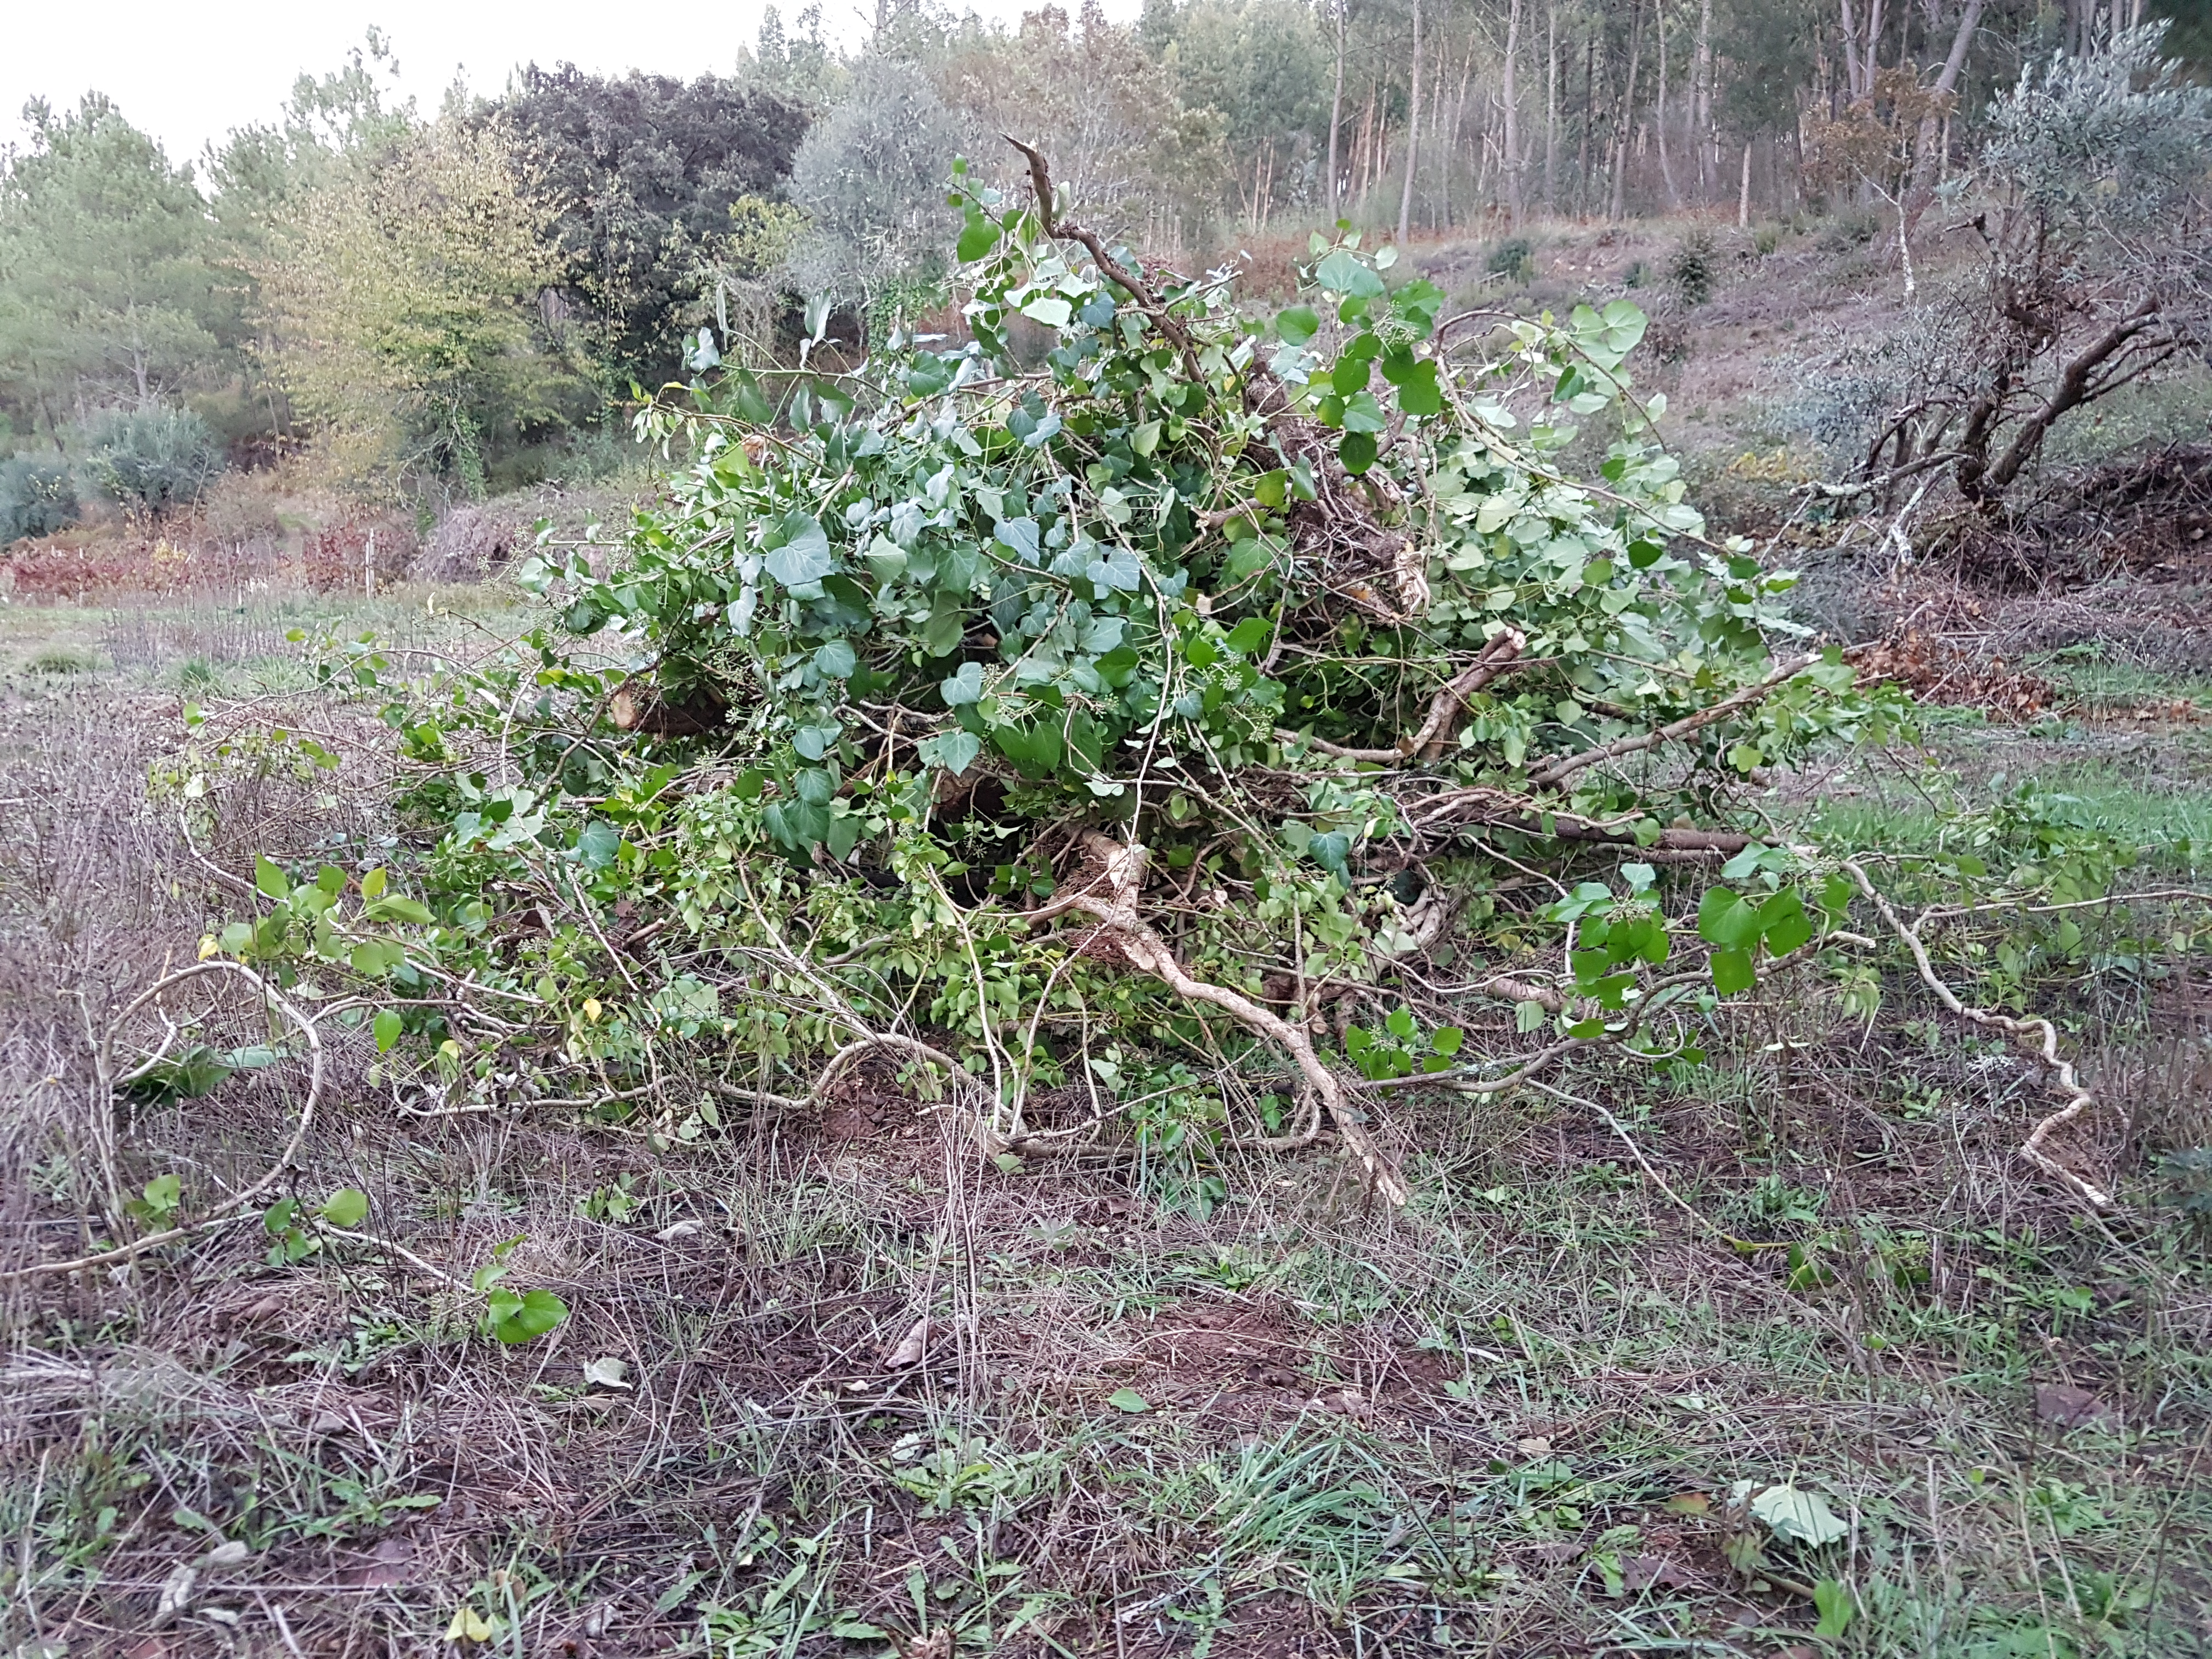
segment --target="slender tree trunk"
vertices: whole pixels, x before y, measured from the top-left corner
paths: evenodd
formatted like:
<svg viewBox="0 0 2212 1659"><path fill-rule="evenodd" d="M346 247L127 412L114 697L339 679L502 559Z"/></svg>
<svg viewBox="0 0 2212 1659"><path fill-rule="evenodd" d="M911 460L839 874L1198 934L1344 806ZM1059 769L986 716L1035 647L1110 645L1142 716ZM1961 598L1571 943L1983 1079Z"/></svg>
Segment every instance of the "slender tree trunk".
<svg viewBox="0 0 2212 1659"><path fill-rule="evenodd" d="M1328 138L1328 202L1332 221L1341 216L1339 165L1339 144L1346 54L1346 15L1350 0L1335 0L1336 33L1334 73Z"/></svg>
<svg viewBox="0 0 2212 1659"><path fill-rule="evenodd" d="M1547 216L1556 212L1557 172L1559 128L1559 59L1557 0L1552 0L1547 9L1547 39L1546 129L1543 191L1543 206Z"/></svg>
<svg viewBox="0 0 2212 1659"><path fill-rule="evenodd" d="M1658 54L1656 94L1654 120L1658 159L1669 208L1680 208L1680 199L1670 161L1667 135L1668 49L1665 10L1666 0L1655 0Z"/></svg>
<svg viewBox="0 0 2212 1659"><path fill-rule="evenodd" d="M1510 227L1516 233L1522 226L1523 212L1516 73L1519 34L1523 0L1510 0L1502 88L1504 133L1504 177Z"/></svg>
<svg viewBox="0 0 2212 1659"><path fill-rule="evenodd" d="M1698 199L1702 202L1712 201L1717 163L1713 142L1712 102L1714 69L1711 45L1712 0L1702 0L1695 51L1693 105L1691 119L1692 145L1697 154Z"/></svg>
<svg viewBox="0 0 2212 1659"><path fill-rule="evenodd" d="M1739 228L1747 228L1749 222L1749 210L1753 145L1747 140L1743 149L1740 182L1737 224Z"/></svg>
<svg viewBox="0 0 2212 1659"><path fill-rule="evenodd" d="M1937 171L1948 172L1948 112L1938 116L1933 110L1920 121L1915 137L1912 168L1901 210L1901 234L1909 239L1932 199ZM1939 103L1954 94L1978 28L1985 0L1967 0L1957 31L1943 65L1931 89Z"/></svg>
<svg viewBox="0 0 2212 1659"><path fill-rule="evenodd" d="M1642 18L1641 0L1632 0L1631 49L1620 115L1613 146L1613 162L1607 217L1616 223L1625 216L1626 176L1634 118L1636 94L1640 61Z"/></svg>
<svg viewBox="0 0 2212 1659"><path fill-rule="evenodd" d="M1411 214L1419 156L1418 136L1420 115L1421 64L1420 0L1413 0L1412 16L1413 32L1409 111L1404 179L1397 228L1397 240L1401 245L1409 239Z"/></svg>
<svg viewBox="0 0 2212 1659"><path fill-rule="evenodd" d="M1578 140L1577 164L1579 177L1577 196L1577 212L1578 218L1587 215L1591 181L1594 117L1594 73L1595 36L1594 29L1586 38L1585 56L1584 110Z"/></svg>

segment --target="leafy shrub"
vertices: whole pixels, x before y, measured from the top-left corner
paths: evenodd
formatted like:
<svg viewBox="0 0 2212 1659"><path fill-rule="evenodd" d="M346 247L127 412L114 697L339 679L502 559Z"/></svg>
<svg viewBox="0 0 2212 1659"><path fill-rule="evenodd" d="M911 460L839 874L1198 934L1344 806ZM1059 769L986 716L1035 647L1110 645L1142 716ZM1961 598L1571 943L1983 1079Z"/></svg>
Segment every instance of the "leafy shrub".
<svg viewBox="0 0 2212 1659"><path fill-rule="evenodd" d="M152 410L112 412L98 419L88 432L88 470L104 492L122 503L149 514L192 503L225 466L221 446L207 422L191 410Z"/></svg>
<svg viewBox="0 0 2212 1659"><path fill-rule="evenodd" d="M1533 246L1526 237L1514 237L1501 243L1490 253L1485 268L1490 274L1505 276L1511 283L1525 285L1534 281L1537 272Z"/></svg>
<svg viewBox="0 0 2212 1659"><path fill-rule="evenodd" d="M1778 249L1784 233L1784 227L1778 224L1765 224L1757 228L1753 234L1753 246L1756 254L1761 258L1771 256Z"/></svg>
<svg viewBox="0 0 2212 1659"><path fill-rule="evenodd" d="M1880 219L1872 209L1853 210L1837 215L1820 240L1823 251L1833 253L1847 253L1872 241L1881 228Z"/></svg>
<svg viewBox="0 0 2212 1659"><path fill-rule="evenodd" d="M79 515L79 504L69 469L58 461L18 453L0 465L0 546L25 537L45 536L75 522Z"/></svg>
<svg viewBox="0 0 2212 1659"><path fill-rule="evenodd" d="M1692 231L1679 246L1668 267L1668 280L1686 305L1695 307L1709 300L1717 283L1717 268L1713 241L1709 233L1701 228Z"/></svg>

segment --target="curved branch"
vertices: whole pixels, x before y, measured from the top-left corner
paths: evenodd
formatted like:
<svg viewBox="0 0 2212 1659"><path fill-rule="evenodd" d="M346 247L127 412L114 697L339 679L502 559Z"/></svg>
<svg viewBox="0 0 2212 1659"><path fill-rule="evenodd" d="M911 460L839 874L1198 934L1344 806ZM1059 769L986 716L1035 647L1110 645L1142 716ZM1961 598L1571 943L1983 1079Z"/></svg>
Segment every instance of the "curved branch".
<svg viewBox="0 0 2212 1659"><path fill-rule="evenodd" d="M1085 891L1055 902L1062 909L1081 911L1102 922L1102 933L1129 965L1156 976L1185 999L1217 1006L1291 1055L1306 1087L1327 1113L1340 1139L1363 1166L1376 1192L1394 1206L1404 1206L1411 1193L1394 1164L1363 1125L1347 1097L1343 1083L1321 1060L1306 1032L1240 993L1193 977L1169 946L1138 915L1137 903L1146 864L1145 849L1139 845L1123 846L1094 832L1085 837L1086 845L1103 858L1111 898Z"/></svg>
<svg viewBox="0 0 2212 1659"><path fill-rule="evenodd" d="M2031 1164L2066 1184L2097 1209L2111 1208L2114 1201L2112 1193L2064 1165L2044 1148L2045 1141L2055 1132L2081 1121L2098 1109L2094 1097L2078 1082L2072 1063L2059 1057L2056 1026L2044 1017L2021 1020L1966 1004L1936 972L1917 929L1929 919L1925 915L1911 925L1905 924L1857 861L1845 859L1840 864L1911 953L1921 979L1951 1013L2016 1038L2039 1037L2039 1056L2052 1071L2054 1091L2064 1096L2066 1103L2039 1121L2020 1149Z"/></svg>
<svg viewBox="0 0 2212 1659"><path fill-rule="evenodd" d="M295 1164L319 1104L324 1080L324 1049L315 1022L257 973L240 963L216 958L198 963L164 977L136 998L110 1021L95 1053L95 1068L103 1080L110 1076L109 1060L116 1027L146 1005L185 981L210 973L226 972L240 975L260 990L264 999L300 1030L307 1045L310 1064L309 1086L295 1129L278 1161L258 1180L231 1196L200 1221L151 1234L117 1248L67 1261L42 1263L0 1273L0 1282L16 1282L130 1261L148 1250L242 1218L237 1213L277 1182ZM112 1097L103 1103L103 1109L112 1111Z"/></svg>

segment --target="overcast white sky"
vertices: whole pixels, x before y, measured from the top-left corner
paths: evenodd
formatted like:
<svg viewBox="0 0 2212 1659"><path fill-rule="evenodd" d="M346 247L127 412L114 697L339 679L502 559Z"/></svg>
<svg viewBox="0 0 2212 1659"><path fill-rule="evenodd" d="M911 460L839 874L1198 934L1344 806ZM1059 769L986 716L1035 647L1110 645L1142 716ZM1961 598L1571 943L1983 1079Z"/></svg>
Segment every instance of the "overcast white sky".
<svg viewBox="0 0 2212 1659"><path fill-rule="evenodd" d="M479 93L496 93L519 63L571 61L589 71L617 72L632 68L684 76L728 71L756 37L765 0L716 0L711 6L674 0L105 0L100 3L0 0L0 146L22 141L19 112L27 99L41 95L57 106L73 106L88 89L107 93L132 122L161 140L173 161L197 160L205 143L242 125L273 120L299 71L334 70L373 25L383 30L396 49L402 89L432 111L458 71ZM873 0L823 0L824 33L833 40L858 40ZM955 9L1012 21L1024 9L1020 0L960 0ZM1133 15L1139 0L1108 0L1109 15ZM806 0L782 0L787 28Z"/></svg>

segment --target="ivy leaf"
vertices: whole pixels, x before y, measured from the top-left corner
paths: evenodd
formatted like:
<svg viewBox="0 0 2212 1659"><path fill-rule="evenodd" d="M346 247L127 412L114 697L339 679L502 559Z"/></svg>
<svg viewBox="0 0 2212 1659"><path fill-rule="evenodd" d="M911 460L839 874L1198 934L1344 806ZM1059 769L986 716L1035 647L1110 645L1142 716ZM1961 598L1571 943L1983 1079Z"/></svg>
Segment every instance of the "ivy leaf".
<svg viewBox="0 0 2212 1659"><path fill-rule="evenodd" d="M1377 458L1378 451L1374 437L1369 432L1346 432L1337 446L1339 459L1347 472L1356 477L1371 468Z"/></svg>
<svg viewBox="0 0 2212 1659"><path fill-rule="evenodd" d="M1723 995L1734 994L1753 988L1757 976L1748 951L1739 949L1717 949L1711 953L1710 962L1711 978L1717 991Z"/></svg>
<svg viewBox="0 0 2212 1659"><path fill-rule="evenodd" d="M1096 588L1134 592L1142 583L1142 568L1134 555L1121 547L1111 549L1105 559L1091 561L1085 568L1085 575Z"/></svg>
<svg viewBox="0 0 2212 1659"><path fill-rule="evenodd" d="M143 1071L123 1085L125 1092L135 1100L151 1104L169 1104L178 1100L205 1097L232 1074L234 1068L225 1063L217 1052L204 1045L197 1045L174 1059L162 1060Z"/></svg>
<svg viewBox="0 0 2212 1659"><path fill-rule="evenodd" d="M404 1027L403 1017L395 1010L387 1009L378 1012L373 1021L373 1030L376 1048L379 1053L389 1052L402 1034Z"/></svg>
<svg viewBox="0 0 2212 1659"><path fill-rule="evenodd" d="M1315 280L1326 289L1355 298L1373 298L1383 294L1386 287L1380 276L1346 249L1337 248L1322 258L1315 269Z"/></svg>
<svg viewBox="0 0 2212 1659"><path fill-rule="evenodd" d="M1057 330L1066 327L1073 315L1073 307L1068 301L1057 295L1038 295L1031 298L1021 307L1022 314L1047 327Z"/></svg>
<svg viewBox="0 0 2212 1659"><path fill-rule="evenodd" d="M971 204L967 210L966 220L956 246L956 259L964 264L981 259L997 244L1000 233L1000 226Z"/></svg>
<svg viewBox="0 0 2212 1659"><path fill-rule="evenodd" d="M981 744L978 738L964 731L953 731L925 740L918 745L918 755L923 763L939 767L957 775L963 774L981 752Z"/></svg>
<svg viewBox="0 0 2212 1659"><path fill-rule="evenodd" d="M1397 382L1399 407L1408 415L1425 418L1439 415L1444 406L1434 360L1424 359L1413 364L1404 378Z"/></svg>
<svg viewBox="0 0 2212 1659"><path fill-rule="evenodd" d="M1786 954L1807 943L1812 937L1813 927L1799 893L1793 888L1768 899L1759 909L1759 927L1769 951L1778 956Z"/></svg>
<svg viewBox="0 0 2212 1659"><path fill-rule="evenodd" d="M554 1329L567 1318L569 1311L564 1302L549 1290L537 1289L519 1297L511 1291L494 1291L487 1297L488 1321L492 1336L510 1346L527 1342Z"/></svg>
<svg viewBox="0 0 2212 1659"><path fill-rule="evenodd" d="M1304 345L1314 337L1319 328L1319 318L1311 307L1301 305L1289 307L1278 313L1276 325L1279 337L1293 345Z"/></svg>
<svg viewBox="0 0 2212 1659"><path fill-rule="evenodd" d="M998 542L1015 553L1024 564L1036 565L1039 559L1039 526L1034 519L1024 516L1000 520L995 526L995 536Z"/></svg>
<svg viewBox="0 0 2212 1659"><path fill-rule="evenodd" d="M1346 831L1334 830L1312 836L1307 842L1305 851L1321 867L1340 876L1346 876L1351 838Z"/></svg>
<svg viewBox="0 0 2212 1659"><path fill-rule="evenodd" d="M1758 940L1762 927L1759 914L1729 888L1717 886L1708 889L1700 902L1698 915L1698 933L1708 943L1731 950L1744 951Z"/></svg>
<svg viewBox="0 0 2212 1659"><path fill-rule="evenodd" d="M1782 1541L1821 1547L1848 1536L1849 1526L1834 1514L1822 1497L1785 1483L1765 1489L1751 1500L1751 1512Z"/></svg>
<svg viewBox="0 0 2212 1659"><path fill-rule="evenodd" d="M850 678L857 666L857 657L853 647L848 640L839 638L830 641L817 649L814 656L815 667L828 678L841 679Z"/></svg>
<svg viewBox="0 0 2212 1659"><path fill-rule="evenodd" d="M1382 432L1388 424L1387 414L1371 393L1361 390L1346 398L1342 424L1348 434L1371 434Z"/></svg>
<svg viewBox="0 0 2212 1659"><path fill-rule="evenodd" d="M1133 1389L1123 1387L1107 1397L1107 1404L1125 1413L1136 1414L1148 1412L1151 1408L1146 1398Z"/></svg>
<svg viewBox="0 0 2212 1659"><path fill-rule="evenodd" d="M956 708L979 702L983 689L983 669L980 662L970 661L962 664L957 672L940 682L940 695L948 707Z"/></svg>
<svg viewBox="0 0 2212 1659"><path fill-rule="evenodd" d="M340 1189L325 1200L318 1212L321 1218L337 1227L349 1228L356 1226L367 1217L370 1203L366 1194L360 1189L348 1188Z"/></svg>
<svg viewBox="0 0 2212 1659"><path fill-rule="evenodd" d="M586 824L578 838L577 851L580 859L587 869L600 870L612 863L619 850L622 837L614 826L604 820L594 818Z"/></svg>
<svg viewBox="0 0 2212 1659"><path fill-rule="evenodd" d="M795 511L786 516L779 528L782 544L766 555L764 567L769 575L787 588L817 582L832 573L835 568L829 541L821 524L811 515Z"/></svg>
<svg viewBox="0 0 2212 1659"><path fill-rule="evenodd" d="M265 857L257 854L255 885L258 891L273 900L283 901L289 893L289 881L282 870Z"/></svg>

